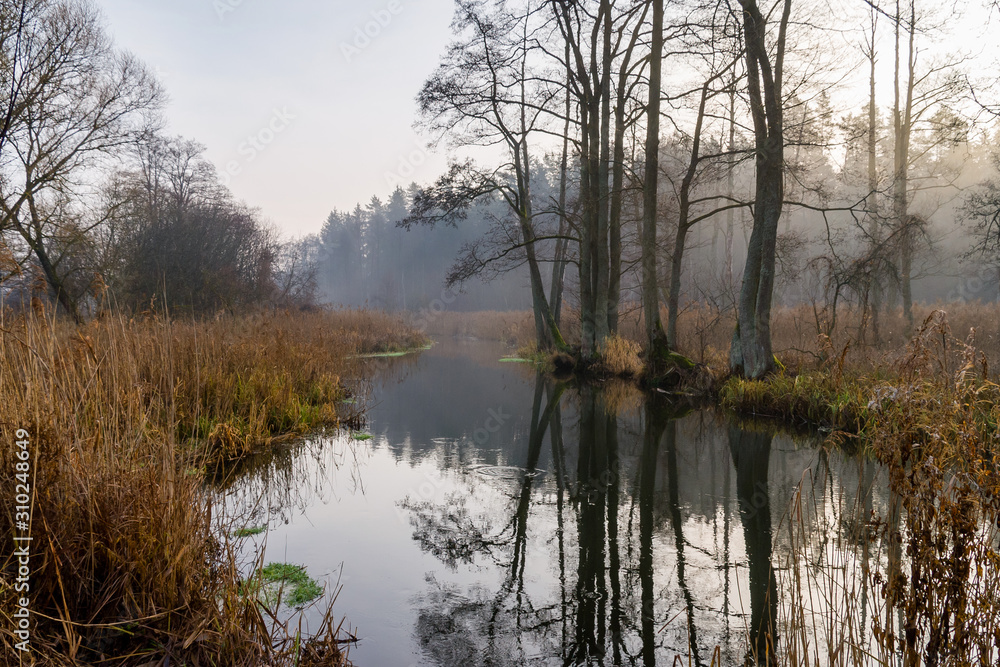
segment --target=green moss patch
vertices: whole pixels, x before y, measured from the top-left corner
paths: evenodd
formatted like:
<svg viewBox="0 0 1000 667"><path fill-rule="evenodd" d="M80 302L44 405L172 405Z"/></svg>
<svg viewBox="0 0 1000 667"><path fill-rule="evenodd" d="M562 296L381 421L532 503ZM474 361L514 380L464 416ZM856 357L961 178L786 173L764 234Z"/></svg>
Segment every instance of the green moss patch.
<svg viewBox="0 0 1000 667"><path fill-rule="evenodd" d="M393 349L380 352L367 353L356 355L352 358L397 358L424 351L431 349L433 344L429 343L418 347L402 349Z"/></svg>
<svg viewBox="0 0 1000 667"><path fill-rule="evenodd" d="M261 526L240 528L233 532L233 536L237 538L244 538L260 534L266 531L267 528L266 524Z"/></svg>
<svg viewBox="0 0 1000 667"><path fill-rule="evenodd" d="M279 601L293 607L300 607L320 596L323 591L322 587L308 575L304 566L272 562L260 570L256 579L244 582L240 592L244 595L255 595L268 605L272 605Z"/></svg>

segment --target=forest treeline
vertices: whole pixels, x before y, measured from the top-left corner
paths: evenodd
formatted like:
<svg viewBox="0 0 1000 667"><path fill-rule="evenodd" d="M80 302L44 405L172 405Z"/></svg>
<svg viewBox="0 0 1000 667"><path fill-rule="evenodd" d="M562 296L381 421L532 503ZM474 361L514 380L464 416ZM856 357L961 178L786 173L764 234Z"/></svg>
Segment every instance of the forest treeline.
<svg viewBox="0 0 1000 667"><path fill-rule="evenodd" d="M300 240L319 289L318 298L339 305L357 307L365 306L390 311L417 311L428 308L431 302L443 299L451 310L524 310L532 307L521 274L502 275L496 271L480 276L486 280L460 281L449 270L456 258L491 232L496 206L483 202L473 208L460 225L439 229L402 229L399 224L406 218L419 189L415 183L406 188L397 187L385 202L376 196L348 211L333 210L318 234Z"/></svg>
<svg viewBox="0 0 1000 667"><path fill-rule="evenodd" d="M301 241L284 241L258 211L233 198L196 141L164 135L162 111L166 95L150 69L132 55L115 46L94 4L73 0L26 0L0 3L0 239L0 285L6 306L24 306L34 297L47 295L78 322L109 303L127 309L168 309L177 313L202 313L267 304L282 306L304 305L314 301L316 285Z"/></svg>
<svg viewBox="0 0 1000 667"><path fill-rule="evenodd" d="M490 229L463 249L447 276L452 283L519 269L529 282L539 347L563 349L562 302L570 303L579 322L581 356L592 358L618 329L622 310L643 308L651 361L685 345L677 336L677 316L691 303L704 302L737 315L729 366L736 373L759 378L775 368L769 321L774 303L810 303L818 334L830 335L845 305L862 314L858 338L880 339L880 313L901 311L908 328L914 327L913 300L993 300L998 296L998 198L995 87L978 60L983 44L955 48L947 19L992 11L973 3L947 8L918 1L831 7L806 0L671 3L600 0L573 3L483 0L456 2L453 39L418 95L421 128L456 156L440 179L414 193L404 228L463 226L472 210L490 205Z"/></svg>
<svg viewBox="0 0 1000 667"><path fill-rule="evenodd" d="M321 302L415 311L441 299L455 310L532 308L540 348L566 348L563 317L572 312L582 358L594 357L618 330L623 313L643 312L650 360L686 345L678 335L677 318L694 303L737 315L730 368L756 378L773 369L769 316L775 303L812 305L817 334L831 336L845 306L861 314L856 339L879 341L881 314L900 311L913 327L913 302L997 299L1000 288L1000 185L994 81L988 81L976 43L964 51L950 47L947 17L991 9L971 3L950 11L915 0L894 5L864 2L834 10L810 0L663 3L658 0L560 3L543 0L464 0L455 4L454 37L420 91L418 125L453 158L436 182L383 193L348 211L333 211L319 234L285 241L258 211L233 198L196 141L162 133L164 92L146 66L114 45L92 4L77 1L29 0L2 5L0 44L6 64L0 72L0 283L5 305L24 305L43 292L78 322L110 302L125 309L203 313L257 306L299 307Z"/></svg>

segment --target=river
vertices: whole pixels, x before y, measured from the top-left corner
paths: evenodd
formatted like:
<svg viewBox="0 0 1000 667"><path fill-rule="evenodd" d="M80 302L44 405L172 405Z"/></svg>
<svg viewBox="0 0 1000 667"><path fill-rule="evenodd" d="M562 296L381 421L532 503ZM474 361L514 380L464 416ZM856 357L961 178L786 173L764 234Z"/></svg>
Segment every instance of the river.
<svg viewBox="0 0 1000 667"><path fill-rule="evenodd" d="M536 375L530 366L500 362L504 349L485 342L447 340L418 355L381 362L368 399L368 441L342 436L312 438L261 457L225 487L225 502L269 530L240 542L247 562L264 548L264 560L302 564L332 592L340 585L335 610L360 639L349 655L359 667L446 665L672 665L677 656L690 665L742 665L747 656L769 652L774 632L800 642L821 657L846 631L831 611L848 602L878 611L860 564L878 554L865 526L869 515L886 513L886 482L873 465L816 440L733 426L711 409L683 414L624 385L566 386ZM787 611L793 597L808 601L809 612L799 617ZM318 625L322 603L304 612L304 627Z"/></svg>

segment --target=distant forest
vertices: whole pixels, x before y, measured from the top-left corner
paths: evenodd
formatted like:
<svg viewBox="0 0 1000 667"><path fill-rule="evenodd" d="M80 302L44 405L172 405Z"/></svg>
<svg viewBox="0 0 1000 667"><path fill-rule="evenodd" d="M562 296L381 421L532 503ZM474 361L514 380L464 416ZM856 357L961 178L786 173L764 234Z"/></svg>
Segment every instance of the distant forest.
<svg viewBox="0 0 1000 667"><path fill-rule="evenodd" d="M526 288L527 277L518 269L516 258L512 258L509 271L500 279L495 272L488 277L498 278L492 282L475 281L447 284L449 279L458 280L453 274L455 259L471 251L491 229L497 207L485 204L475 207L461 223L436 229L416 228L408 230L399 226L408 215L413 198L420 189L413 183L405 190L399 186L385 202L374 196L365 206L357 205L352 211L332 211L318 236L307 237L303 242L309 249L303 253L314 259L319 299L332 304L347 306L365 306L392 311L423 309L444 294L450 310L529 310L532 302Z"/></svg>
<svg viewBox="0 0 1000 667"><path fill-rule="evenodd" d="M446 296L450 310L534 309L540 338L554 335L563 306L580 312L588 351L616 330L619 312L668 308L667 339L681 310L700 303L730 314L753 288L747 258L766 240L761 276L771 287L756 319L767 320L769 304L810 304L819 320L835 320L838 307L857 307L877 325L878 313L900 307L911 321L913 301L994 301L1000 298L1000 162L995 85L967 68L966 57L946 52L914 2L888 10L857 8L851 53L828 48L822 27L760 17L768 50L786 29L797 38L786 54L749 51L740 13L647 3L615 9L605 0L564 7L542 3L458 3L452 42L417 96L419 128L449 153L449 169L432 182L384 192L349 211L332 211L318 235L285 239L261 212L235 199L196 141L164 133L164 90L146 65L114 45L92 4L33 1L18 20L0 20L0 116L0 296L9 308L47 301L80 322L105 307L201 314L255 307L300 308L324 304L413 311ZM761 68L783 63L786 78L761 98ZM847 69L867 90L861 99L842 91ZM771 168L759 161L773 147ZM601 35L602 43L581 40L581 35Z"/></svg>

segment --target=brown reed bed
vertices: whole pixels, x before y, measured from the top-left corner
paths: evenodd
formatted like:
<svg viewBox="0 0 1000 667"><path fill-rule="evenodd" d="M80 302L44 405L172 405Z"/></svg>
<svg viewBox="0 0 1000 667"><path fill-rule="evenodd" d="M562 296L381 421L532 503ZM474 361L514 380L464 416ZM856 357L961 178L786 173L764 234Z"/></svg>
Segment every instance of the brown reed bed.
<svg viewBox="0 0 1000 667"><path fill-rule="evenodd" d="M474 339L502 342L511 347L519 347L533 342L535 334L533 315L530 311L491 311L461 312L445 311L435 314L430 312L420 320L427 334L432 336Z"/></svg>
<svg viewBox="0 0 1000 667"><path fill-rule="evenodd" d="M825 313L804 304L793 306L776 306L772 314L773 347L777 356L786 367L793 370L814 370L828 367L831 361L842 358L845 369L875 371L884 368L905 349L911 337L900 308L880 314L879 335L876 339L870 320L863 317L859 309L841 305L834 327ZM533 315L530 311L488 312L467 313L445 312L425 318L427 334L438 336L457 336L504 342L514 349L534 343ZM678 325L679 352L714 369L724 369L728 364L728 353L735 324L735 313L702 304L691 304L680 313ZM1000 330L995 323L1000 320L1000 304L964 303L914 304L915 323L919 324L935 311L946 311L951 329L960 337L966 336L973 327L977 330L977 349L985 354L991 366L1000 368ZM644 344L645 336L641 312L626 308L620 315L618 336L628 340ZM578 313L567 307L562 314L562 333L570 344L579 344Z"/></svg>
<svg viewBox="0 0 1000 667"><path fill-rule="evenodd" d="M341 312L257 314L198 322L107 316L78 328L39 313L0 320L0 479L10 494L18 480L17 430L28 433L31 549L30 569L31 655L37 664L68 665L90 664L291 665L310 655L314 664L347 664L341 637L328 615L322 634L312 639L291 636L253 599L240 594L242 573L226 538L212 527L212 502L201 472L220 459L230 459L278 438L355 418L342 377L353 372L350 355L414 346L424 339L398 319L377 313ZM0 635L3 639L2 663L19 664L12 614L19 596L13 586L18 569L17 558L4 548L0 584ZM20 531L11 512L1 512L0 539L7 546Z"/></svg>
<svg viewBox="0 0 1000 667"><path fill-rule="evenodd" d="M785 419L795 416L828 423L834 429L850 425L860 436L859 465L872 460L888 479L886 507L859 506L838 525L817 530L807 518L800 496L782 522L790 537L790 548L776 567L780 591L776 665L951 665L961 667L1000 663L1000 427L1000 385L991 373L987 352L977 347L975 335L955 336L946 311L934 311L925 318L905 347L869 374L837 367L794 377L783 373L762 382L731 380L723 390L722 403L738 399L746 406L766 406ZM858 490L858 497L872 494L870 488ZM825 446L837 445L837 435Z"/></svg>
<svg viewBox="0 0 1000 667"><path fill-rule="evenodd" d="M746 418L767 417L785 424L823 428L833 434L824 446L838 446L850 434L860 466L872 464L888 479L886 507L863 503L838 517L834 525L817 525L821 512L800 492L776 529L788 535L788 547L774 562L778 593L774 651L767 665L944 665L960 667L1000 663L1000 381L995 370L1000 362L1000 304L950 304L916 307L917 325L911 333L899 312L882 314L878 339L855 310L842 309L835 328L816 311L806 307L776 308L773 321L774 347L783 368L763 381L729 378L718 391L720 405ZM717 369L724 369L733 325L732 315L691 307L680 318L681 351ZM634 319L622 319L621 337L638 342L641 331ZM870 497L872 480L856 496Z"/></svg>

